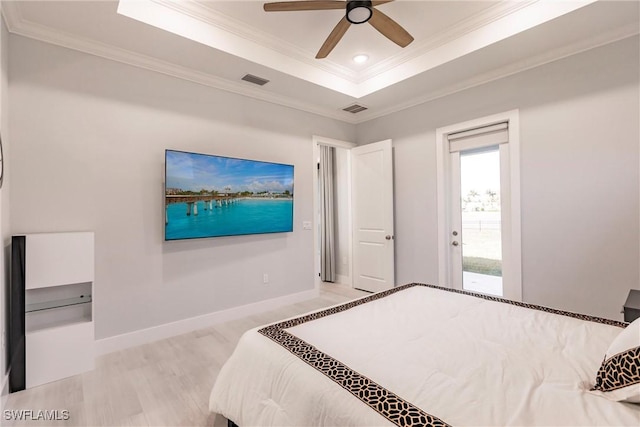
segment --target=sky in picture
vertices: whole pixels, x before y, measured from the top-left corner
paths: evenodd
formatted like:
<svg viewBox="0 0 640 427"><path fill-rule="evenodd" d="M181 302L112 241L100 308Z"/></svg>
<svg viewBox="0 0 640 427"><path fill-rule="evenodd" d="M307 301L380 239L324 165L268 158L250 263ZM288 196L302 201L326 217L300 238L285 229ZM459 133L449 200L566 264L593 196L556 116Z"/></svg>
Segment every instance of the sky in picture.
<svg viewBox="0 0 640 427"><path fill-rule="evenodd" d="M293 166L271 163L190 153L167 150L166 155L166 187L179 189L187 191L214 190L222 192L229 187L231 192L238 192L249 191L254 193L267 192L281 193L287 190L293 194Z"/></svg>

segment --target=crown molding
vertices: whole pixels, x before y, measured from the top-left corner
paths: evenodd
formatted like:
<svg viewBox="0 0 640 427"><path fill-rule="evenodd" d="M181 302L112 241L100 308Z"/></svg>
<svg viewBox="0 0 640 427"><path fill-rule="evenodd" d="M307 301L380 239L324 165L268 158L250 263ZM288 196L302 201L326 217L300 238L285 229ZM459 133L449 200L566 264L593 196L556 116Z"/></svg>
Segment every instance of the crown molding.
<svg viewBox="0 0 640 427"><path fill-rule="evenodd" d="M630 24L605 33L559 48L495 69L443 88L435 92L430 93L387 108L364 112L355 124L359 124L382 117L466 90L504 78L556 61L593 49L638 35L640 31L638 24Z"/></svg>
<svg viewBox="0 0 640 427"><path fill-rule="evenodd" d="M315 52L311 52L301 48L286 40L274 36L264 31L251 27L245 22L209 8L198 2L192 1L150 0L152 2L174 11L191 17L268 49L279 53L318 69L354 83L358 83L359 77L357 72L326 59L322 61L315 60Z"/></svg>
<svg viewBox="0 0 640 427"><path fill-rule="evenodd" d="M351 124L359 124L388 115L487 83L525 71L557 60L630 37L638 35L639 29L637 24L631 24L594 37L523 60L473 77L438 90L386 108L369 110L356 115L337 109L320 107L315 104L268 92L263 89L250 87L245 84L225 79L134 52L60 31L28 21L23 18L17 1L2 2L2 12L8 29L11 33L137 67L160 73L206 86L325 117Z"/></svg>
<svg viewBox="0 0 640 427"><path fill-rule="evenodd" d="M387 72L368 79L359 85L359 99L391 85L418 75L427 71L511 37L517 34L582 8L598 0L557 1L551 0L539 0L527 3L526 7L511 10L509 14L504 14L479 28L461 35L445 44L435 47L427 54L412 59L395 67L392 72Z"/></svg>
<svg viewBox="0 0 640 427"><path fill-rule="evenodd" d="M205 45L215 49L261 65L352 97L358 97L358 85L346 79L321 69L314 63L304 62L275 50L265 48L254 41L210 24L199 17L194 17L171 8L172 3L167 4L157 0L120 0L118 4L117 13L124 16Z"/></svg>
<svg viewBox="0 0 640 427"><path fill-rule="evenodd" d="M178 78L221 90L279 105L299 110L348 123L356 123L352 115L341 110L320 107L312 103L302 101L249 86L242 83L225 79L138 53L54 29L23 19L18 6L19 2L3 2L3 11L8 29L11 33L85 53Z"/></svg>
<svg viewBox="0 0 640 427"><path fill-rule="evenodd" d="M398 53L358 72L342 66L328 59L318 61L315 57L315 53L302 49L286 40L274 36L269 33L253 28L247 23L207 7L196 1L154 0L148 0L153 3L213 26L264 48L284 55L355 84L359 84L380 74L387 72L404 63L427 54L437 47L442 46L521 9L528 7L541 0L525 0L514 2L500 2L474 15L460 21L444 32L440 33L413 45L410 51L402 50Z"/></svg>
<svg viewBox="0 0 640 427"><path fill-rule="evenodd" d="M360 82L373 78L409 61L428 54L433 50L452 42L467 34L479 29L521 9L528 7L541 0L523 0L516 2L500 2L477 14L460 21L445 31L417 43L411 51L402 51L397 54L375 64L362 70L358 77Z"/></svg>
<svg viewBox="0 0 640 427"><path fill-rule="evenodd" d="M3 1L1 6L2 10L2 14L4 17L7 28L9 32L13 32L16 28L23 20L21 12L17 1Z"/></svg>
<svg viewBox="0 0 640 427"><path fill-rule="evenodd" d="M118 13L190 39L239 57L358 99L439 66L460 56L465 55L592 3L597 0L558 1L554 0L532 0L501 2L452 26L449 30L420 44L421 48L408 50L382 64L380 68L372 68L366 80L359 78L355 82L319 67L326 61L310 61L307 56L287 42L256 30L248 30L240 21L222 16L216 11L194 1L144 0L119 0Z"/></svg>

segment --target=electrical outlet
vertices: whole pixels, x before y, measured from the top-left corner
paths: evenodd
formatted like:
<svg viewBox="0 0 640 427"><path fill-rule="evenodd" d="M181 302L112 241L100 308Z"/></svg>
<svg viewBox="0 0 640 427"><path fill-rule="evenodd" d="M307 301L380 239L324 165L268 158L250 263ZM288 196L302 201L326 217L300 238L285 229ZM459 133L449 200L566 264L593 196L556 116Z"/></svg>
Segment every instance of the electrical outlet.
<svg viewBox="0 0 640 427"><path fill-rule="evenodd" d="M269 278L267 273L264 273L263 276L263 282L264 284L268 284L269 282Z"/></svg>

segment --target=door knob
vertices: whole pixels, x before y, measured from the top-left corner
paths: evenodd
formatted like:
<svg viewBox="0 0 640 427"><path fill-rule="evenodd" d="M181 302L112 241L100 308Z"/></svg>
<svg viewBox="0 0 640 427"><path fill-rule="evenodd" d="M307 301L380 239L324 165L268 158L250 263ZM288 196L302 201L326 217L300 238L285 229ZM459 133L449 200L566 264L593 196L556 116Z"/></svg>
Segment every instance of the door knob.
<svg viewBox="0 0 640 427"><path fill-rule="evenodd" d="M387 240L391 240L392 238L392 236L390 235L386 235L385 238Z"/></svg>
<svg viewBox="0 0 640 427"><path fill-rule="evenodd" d="M459 244L459 242L457 241L453 241L452 244L454 246L458 246Z"/></svg>

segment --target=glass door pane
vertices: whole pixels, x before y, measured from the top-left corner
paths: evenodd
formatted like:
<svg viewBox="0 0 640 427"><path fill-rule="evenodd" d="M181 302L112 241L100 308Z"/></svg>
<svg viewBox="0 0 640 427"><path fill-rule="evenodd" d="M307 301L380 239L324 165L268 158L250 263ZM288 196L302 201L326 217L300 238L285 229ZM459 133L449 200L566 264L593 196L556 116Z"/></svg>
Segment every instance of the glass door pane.
<svg viewBox="0 0 640 427"><path fill-rule="evenodd" d="M503 296L502 273L501 217L500 192L500 160L499 147L495 146L478 150L473 150L460 153L461 216L462 222L462 272L463 289L478 292L499 296Z"/></svg>

